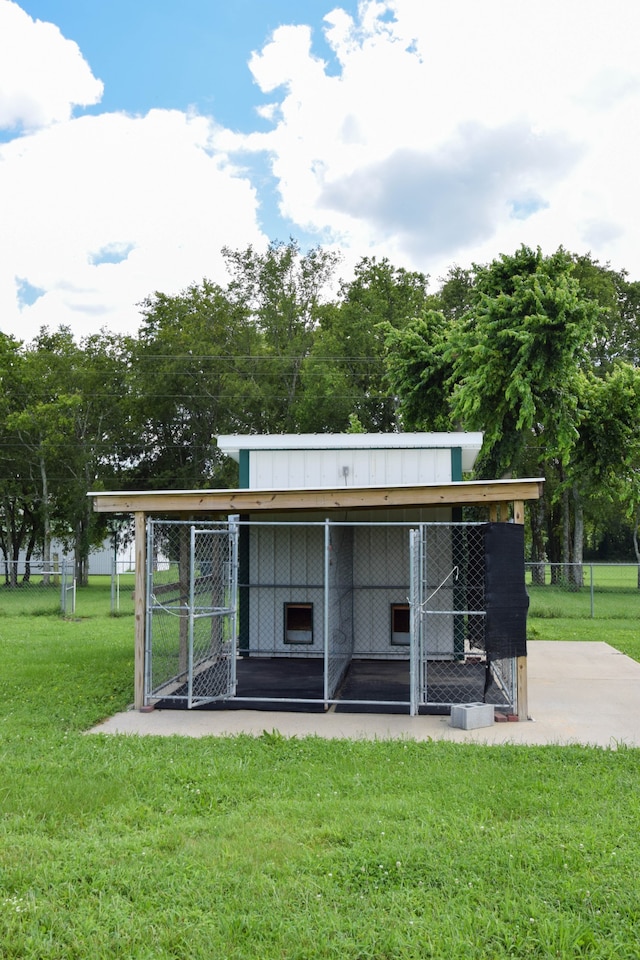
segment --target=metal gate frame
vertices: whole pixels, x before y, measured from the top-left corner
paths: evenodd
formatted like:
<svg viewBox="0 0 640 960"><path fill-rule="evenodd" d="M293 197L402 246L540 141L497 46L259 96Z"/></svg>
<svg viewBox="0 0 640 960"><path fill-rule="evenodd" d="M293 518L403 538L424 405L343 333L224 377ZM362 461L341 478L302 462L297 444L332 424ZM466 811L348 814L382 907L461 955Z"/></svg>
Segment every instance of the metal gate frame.
<svg viewBox="0 0 640 960"><path fill-rule="evenodd" d="M471 621L476 620L476 632L483 633L486 614L483 583L479 578L473 586L477 595L475 604L470 606L466 580L470 577L469 566L458 563L456 540L452 537L451 569L443 577L439 574L434 580L429 577L429 531L438 528L448 527L453 531L480 529L487 524L480 522L467 523L451 521L444 523L422 523L410 532L411 580L410 587L411 637L411 714L416 716L421 708L448 707L461 702L459 696L448 700L432 694L440 664L432 642L438 617L446 617L450 620L453 643L453 658L462 661L477 659L483 662L486 673L484 701L514 713L517 706L517 675L515 658L491 661L486 650L478 649L475 656L469 642L472 632ZM461 575L466 583L460 588L451 587L452 600L451 609L436 607L435 598L453 577L457 583ZM492 699L487 699L487 692L490 687L495 691Z"/></svg>
<svg viewBox="0 0 640 960"><path fill-rule="evenodd" d="M237 616L238 602L238 525L235 517L226 522L200 523L149 519L147 523L147 576L144 703L157 699L185 701L188 708L233 697L236 687ZM169 543L169 556L162 560L168 574L166 583L159 583L158 549L163 541L158 532L165 530L168 538L172 529L178 531L178 543ZM169 617L178 622L178 638L170 634L163 623ZM178 561L170 558L177 545ZM168 595L166 601L161 600L162 592ZM204 686L202 679L206 674L207 682Z"/></svg>

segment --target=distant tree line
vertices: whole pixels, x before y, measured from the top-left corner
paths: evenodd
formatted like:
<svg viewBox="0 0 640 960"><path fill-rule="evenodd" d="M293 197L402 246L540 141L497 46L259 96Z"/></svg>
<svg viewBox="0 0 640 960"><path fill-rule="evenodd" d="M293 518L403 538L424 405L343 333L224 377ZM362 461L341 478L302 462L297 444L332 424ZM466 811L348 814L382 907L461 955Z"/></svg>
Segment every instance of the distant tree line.
<svg viewBox="0 0 640 960"><path fill-rule="evenodd" d="M21 551L48 559L54 537L74 551L78 581L86 582L89 548L103 540L114 521L93 513L87 491L101 489L170 489L236 485L235 467L216 450L216 434L249 433L483 429L486 438L476 470L477 477L545 476L545 499L528 510L531 559L570 562L604 548L627 560L636 538L640 497L640 284L607 265L560 250L549 256L527 247L466 271L454 266L432 293L426 275L394 267L387 259L362 258L349 282L337 279L340 257L318 246L304 254L295 241L271 244L265 252L224 250L230 278L224 286L205 280L174 296L156 291L140 305L142 320L136 337L104 332L76 341L69 329L44 330L29 344L0 333L0 549L7 560L17 559Z"/></svg>

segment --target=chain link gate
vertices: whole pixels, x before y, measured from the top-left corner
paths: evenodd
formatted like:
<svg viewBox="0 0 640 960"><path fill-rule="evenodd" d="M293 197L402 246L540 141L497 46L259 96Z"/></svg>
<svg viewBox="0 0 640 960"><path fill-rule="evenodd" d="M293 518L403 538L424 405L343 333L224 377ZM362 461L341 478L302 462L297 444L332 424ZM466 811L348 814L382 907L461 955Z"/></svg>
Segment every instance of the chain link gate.
<svg viewBox="0 0 640 960"><path fill-rule="evenodd" d="M205 703L232 697L236 686L238 526L232 519L227 523L198 523L150 520L147 529L147 615L145 665L145 703L151 698L183 702L189 708Z"/></svg>
<svg viewBox="0 0 640 960"><path fill-rule="evenodd" d="M516 704L516 671L514 658L489 649L486 640L486 558L484 533L488 524L421 524L420 528L411 532L411 590L412 632L411 668L412 714L420 707L447 709L457 703L482 702L513 711Z"/></svg>

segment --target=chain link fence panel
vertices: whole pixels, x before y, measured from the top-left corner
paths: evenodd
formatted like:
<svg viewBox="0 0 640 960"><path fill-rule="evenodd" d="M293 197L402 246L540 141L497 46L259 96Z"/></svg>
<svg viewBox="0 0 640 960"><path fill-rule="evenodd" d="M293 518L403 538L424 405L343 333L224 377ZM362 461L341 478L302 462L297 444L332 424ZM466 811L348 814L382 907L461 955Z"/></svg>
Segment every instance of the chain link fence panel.
<svg viewBox="0 0 640 960"><path fill-rule="evenodd" d="M428 707L450 708L454 704L475 702L490 703L511 711L515 705L515 667L513 658L489 654L486 641L485 555L484 524L424 525L421 561L422 568L420 605L420 703Z"/></svg>
<svg viewBox="0 0 640 960"><path fill-rule="evenodd" d="M640 564L606 564L585 562L581 564L567 563L525 563L527 589L531 600L530 616L548 619L560 618L631 619L640 619Z"/></svg>
<svg viewBox="0 0 640 960"><path fill-rule="evenodd" d="M73 577L73 561L66 558L46 562L42 560L22 560L16 561L2 560L2 571L3 577L0 592L4 612L9 615L60 613L66 616L75 613L75 583Z"/></svg>

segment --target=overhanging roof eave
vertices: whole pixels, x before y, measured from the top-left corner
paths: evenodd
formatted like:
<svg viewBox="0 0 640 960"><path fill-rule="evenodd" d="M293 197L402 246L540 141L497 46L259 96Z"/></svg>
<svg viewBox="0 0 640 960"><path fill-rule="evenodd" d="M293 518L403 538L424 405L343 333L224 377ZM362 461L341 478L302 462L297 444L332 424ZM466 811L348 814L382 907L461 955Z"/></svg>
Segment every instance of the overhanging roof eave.
<svg viewBox="0 0 640 960"><path fill-rule="evenodd" d="M539 499L542 494L543 478L528 478L519 480L467 481L433 484L415 484L372 487L352 487L264 490L238 489L230 490L136 491L90 492L96 512L113 513L159 513L163 514L289 512L369 509L412 508L435 506L480 505Z"/></svg>

